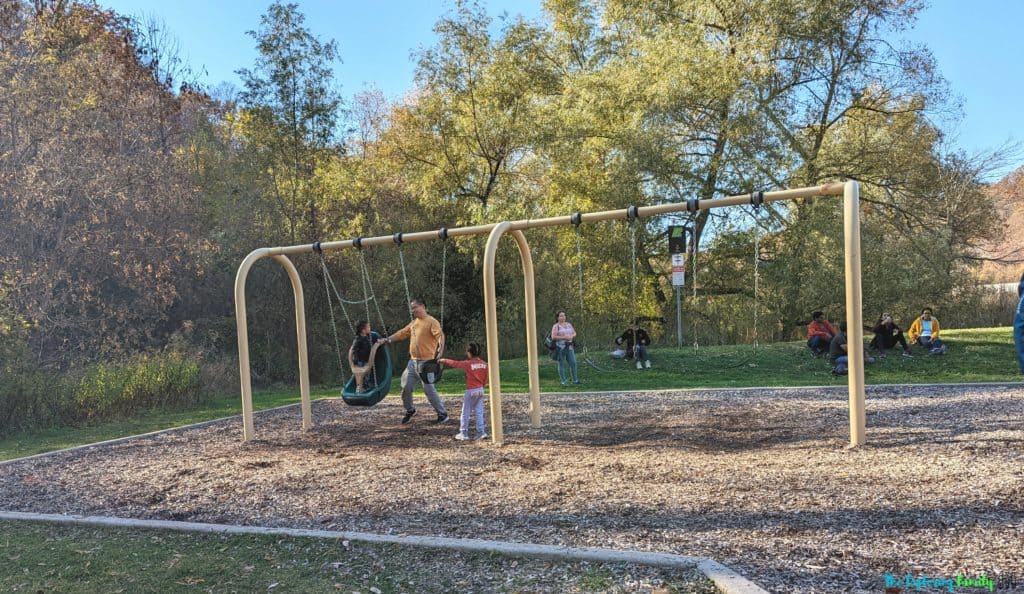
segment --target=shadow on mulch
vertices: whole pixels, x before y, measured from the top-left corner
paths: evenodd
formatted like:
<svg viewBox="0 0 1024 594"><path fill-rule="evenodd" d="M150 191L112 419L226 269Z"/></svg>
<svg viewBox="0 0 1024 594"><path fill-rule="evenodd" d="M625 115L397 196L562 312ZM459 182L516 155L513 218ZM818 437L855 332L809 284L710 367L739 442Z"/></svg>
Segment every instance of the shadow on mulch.
<svg viewBox="0 0 1024 594"><path fill-rule="evenodd" d="M659 394L627 393L597 397L585 394L542 395L542 428L534 429L529 426L526 395L505 396L503 411L506 444L559 443L598 448L612 448L642 444L649 448L706 452L741 452L809 442L825 442L831 448L848 440L849 414L845 388L820 390L792 391L729 391L726 399L718 391ZM452 438L458 430L460 402L449 396L446 404L452 417L448 424L433 425L434 413L424 402L410 424L401 426L402 407L394 398L370 409L343 406L340 400L321 400L314 403L314 428L310 431L279 434L280 427L301 425L297 406L258 418L257 439L244 445L246 449L309 448L318 451L335 451L342 457L346 448L409 448L426 449L481 446L481 442L453 444ZM1017 439L971 436L983 431L1024 429L1024 419L1009 418L995 406L974 405L970 419L965 419L945 401L928 402L935 390L931 388L877 388L869 388L867 403L868 447L893 448L924 442L939 443L957 442L968 437L979 442L1021 443ZM274 425L275 438L260 438L260 426ZM1010 394L998 395L998 387L989 404L1015 398ZM793 400L806 403L794 413Z"/></svg>

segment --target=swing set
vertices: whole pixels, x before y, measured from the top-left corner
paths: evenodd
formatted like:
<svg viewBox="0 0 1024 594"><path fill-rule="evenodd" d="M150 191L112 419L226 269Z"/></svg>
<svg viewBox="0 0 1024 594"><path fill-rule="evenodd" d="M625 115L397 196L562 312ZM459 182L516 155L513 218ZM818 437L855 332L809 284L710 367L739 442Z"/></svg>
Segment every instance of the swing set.
<svg viewBox="0 0 1024 594"><path fill-rule="evenodd" d="M529 383L529 415L532 428L541 427L538 352L533 261L523 230L617 219L635 220L639 218L679 212L695 213L701 210L749 204L756 207L768 202L823 196L843 196L847 325L851 344L863 343L859 201L859 183L852 181L770 192L758 192L709 200L689 199L683 202L553 217L500 222L459 228L281 247L259 248L249 253L239 266L234 287L243 418L243 440L248 441L255 437L248 341L245 284L250 269L256 261L269 256L286 270L292 285L294 299L303 431L312 427L304 299L300 276L288 256L345 249L396 244L400 247L403 242L443 240L453 237L488 234L483 264L484 297L487 353L492 364L488 366L491 437L495 446L503 443L502 401L495 273L496 252L501 236L510 234L517 244L524 276L525 325ZM864 373L863 349L853 349L850 353L848 382L849 402L850 446L865 444ZM390 379L390 354L386 347L376 352L373 365L383 375L377 380ZM365 261L361 256L365 297L364 303L375 302ZM335 290L340 305L344 303ZM387 391L378 389L375 395Z"/></svg>

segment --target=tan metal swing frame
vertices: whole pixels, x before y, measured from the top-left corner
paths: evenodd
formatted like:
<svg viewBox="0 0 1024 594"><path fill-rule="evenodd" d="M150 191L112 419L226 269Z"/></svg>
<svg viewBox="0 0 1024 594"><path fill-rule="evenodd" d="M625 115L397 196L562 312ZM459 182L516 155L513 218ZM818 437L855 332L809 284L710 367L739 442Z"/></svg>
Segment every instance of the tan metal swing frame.
<svg viewBox="0 0 1024 594"><path fill-rule="evenodd" d="M532 428L541 427L539 378L534 276L532 257L523 230L573 224L573 214L555 217L502 222L447 230L447 237L455 237L488 234L484 258L484 294L488 359L496 364L489 365L491 440L496 445L503 444L502 400L495 283L495 260L499 240L506 234L511 235L517 244L524 276L525 321L529 384L529 415ZM265 257L271 257L285 268L292 285L294 298L303 431L312 427L307 345L302 284L296 269L287 256L314 252L316 243L292 246L255 249L243 260L237 272L234 288L239 354L243 425L243 440L248 441L255 437L249 355L245 287L247 276L254 263ZM859 213L859 185L855 180L818 186L763 193L763 203L821 196L843 196L846 315L849 344L863 345L860 230ZM850 447L865 444L864 352L860 347L849 350L849 372L848 376ZM632 212L637 218L687 211L690 205L701 210L751 204L751 194L700 201L691 205L685 202L639 207ZM395 236L387 236L319 243L319 250L330 251L352 247L358 243L362 247L395 244ZM578 223L630 218L630 208L581 214ZM444 239L440 230L402 234L402 243Z"/></svg>

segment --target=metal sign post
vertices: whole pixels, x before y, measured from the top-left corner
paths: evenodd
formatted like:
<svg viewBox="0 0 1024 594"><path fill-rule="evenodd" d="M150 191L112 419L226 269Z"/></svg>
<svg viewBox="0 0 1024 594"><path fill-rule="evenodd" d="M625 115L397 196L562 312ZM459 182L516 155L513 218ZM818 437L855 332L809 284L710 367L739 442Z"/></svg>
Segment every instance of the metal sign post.
<svg viewBox="0 0 1024 594"><path fill-rule="evenodd" d="M668 229L669 249L671 255L672 275L672 282L676 295L677 317L677 347L683 347L681 305L681 289L685 284L685 269L686 235L688 227L681 225L670 225Z"/></svg>
<svg viewBox="0 0 1024 594"><path fill-rule="evenodd" d="M682 289L685 285L685 254L679 253L671 254L672 272L672 284L675 290L676 295L677 317L677 346L683 347L682 330L681 299L681 293Z"/></svg>

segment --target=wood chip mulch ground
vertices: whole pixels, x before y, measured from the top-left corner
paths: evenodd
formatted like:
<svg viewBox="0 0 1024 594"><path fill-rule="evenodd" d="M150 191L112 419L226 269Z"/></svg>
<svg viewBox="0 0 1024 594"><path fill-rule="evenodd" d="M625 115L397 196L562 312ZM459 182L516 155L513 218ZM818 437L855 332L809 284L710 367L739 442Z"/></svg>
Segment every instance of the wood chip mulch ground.
<svg viewBox="0 0 1024 594"><path fill-rule="evenodd" d="M1024 385L1005 387L870 387L867 402L868 446L847 450L849 420L846 389L821 388L542 395L544 428L530 430L524 395L505 396L506 445L453 441L458 424L434 425L431 407L417 395L418 414L403 427L401 402L393 396L372 409L351 408L336 399L314 402L315 429L302 433L298 407L256 414L256 441L242 444L240 420L0 466L0 509L469 538L664 552L714 558L774 592L881 592L887 575L938 578L989 576L998 592L1024 592ZM445 399L454 416L460 410L462 398Z"/></svg>

